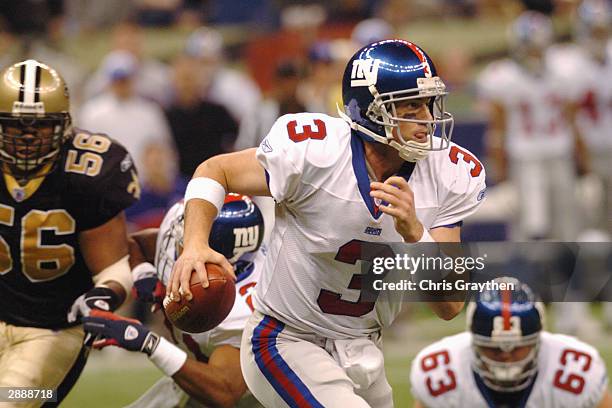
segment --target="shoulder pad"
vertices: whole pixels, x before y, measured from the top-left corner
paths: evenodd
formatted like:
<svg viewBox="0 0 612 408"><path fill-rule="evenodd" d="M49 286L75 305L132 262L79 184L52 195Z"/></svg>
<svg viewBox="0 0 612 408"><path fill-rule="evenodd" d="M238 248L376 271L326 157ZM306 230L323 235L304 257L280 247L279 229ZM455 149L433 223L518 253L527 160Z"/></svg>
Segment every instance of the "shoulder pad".
<svg viewBox="0 0 612 408"><path fill-rule="evenodd" d="M593 347L573 337L545 332L542 336L541 348L543 355L539 357L539 363L543 372L545 384L552 384L551 393L553 405L566 407L581 406L597 406L607 389L608 382L606 366L598 351Z"/></svg>
<svg viewBox="0 0 612 408"><path fill-rule="evenodd" d="M477 87L480 95L486 99L499 100L504 100L508 98L512 92L513 84L520 79L520 72L517 68L516 63L509 59L503 59L490 64L483 70L478 79L477 83Z"/></svg>
<svg viewBox="0 0 612 408"><path fill-rule="evenodd" d="M268 141L266 148L278 148L286 152L293 159L297 161L302 160L313 166L321 168L329 167L337 160L341 153L340 147L342 140L350 135L350 130L343 120L323 114L311 113L285 114L277 120L264 141Z"/></svg>
<svg viewBox="0 0 612 408"><path fill-rule="evenodd" d="M297 199L300 195L299 187L302 182L314 184L321 174L320 170L332 167L342 158L346 151L350 138L350 130L348 126L343 120L323 114L307 113L285 115L279 118L258 148L256 155L258 160L267 171L269 179L269 186L274 199L278 202L285 200Z"/></svg>
<svg viewBox="0 0 612 408"><path fill-rule="evenodd" d="M103 134L95 134L79 129L75 129L74 135L70 141L65 144L64 159L62 163L62 170L73 178L76 182L85 186L94 185L98 189L100 180L108 181L120 174L135 171L133 159L122 145Z"/></svg>
<svg viewBox="0 0 612 408"><path fill-rule="evenodd" d="M426 159L433 168L436 179L440 211L437 218L432 227L451 224L461 221L473 213L485 198L486 184L486 173L482 162L470 151L452 142L448 150L433 152Z"/></svg>
<svg viewBox="0 0 612 408"><path fill-rule="evenodd" d="M413 396L429 408L454 407L460 398L463 373L462 367L465 363L465 357L470 351L470 342L469 333L465 332L441 340L428 346L419 352L412 363L410 378Z"/></svg>
<svg viewBox="0 0 612 408"><path fill-rule="evenodd" d="M61 169L65 174L67 181L69 195L74 203L75 211L79 213L81 229L88 229L101 225L137 201L140 197L140 186L133 160L125 148L105 135L91 133L75 129L73 138L64 144L60 163Z"/></svg>

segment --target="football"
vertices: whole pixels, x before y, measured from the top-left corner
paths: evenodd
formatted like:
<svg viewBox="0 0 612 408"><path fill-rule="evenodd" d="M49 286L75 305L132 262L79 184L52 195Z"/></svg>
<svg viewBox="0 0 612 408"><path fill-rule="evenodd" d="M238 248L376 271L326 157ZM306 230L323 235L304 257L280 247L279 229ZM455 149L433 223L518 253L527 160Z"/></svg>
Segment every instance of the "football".
<svg viewBox="0 0 612 408"><path fill-rule="evenodd" d="M209 286L203 289L198 275L194 270L190 282L190 289L193 295L192 299L188 301L182 296L180 302L170 301L168 297L164 301L164 307L165 315L172 324L179 329L189 333L200 333L210 330L218 325L227 317L233 306L236 294L234 282L224 271L221 267L215 264L207 263L206 268L208 272Z"/></svg>

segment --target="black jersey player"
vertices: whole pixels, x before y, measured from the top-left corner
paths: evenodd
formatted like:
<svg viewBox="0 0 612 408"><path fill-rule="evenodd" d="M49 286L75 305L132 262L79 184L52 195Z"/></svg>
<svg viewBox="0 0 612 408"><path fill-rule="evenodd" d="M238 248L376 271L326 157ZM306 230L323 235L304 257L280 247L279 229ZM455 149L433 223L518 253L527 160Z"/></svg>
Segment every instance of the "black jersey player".
<svg viewBox="0 0 612 408"><path fill-rule="evenodd" d="M94 134L72 127L69 106L68 90L62 78L53 68L34 60L27 60L11 66L0 72L0 387L31 387L57 390L58 402L64 397L76 381L85 363L86 350L83 346L84 333L79 320L93 308L113 310L121 304L131 287L131 279L127 256L126 225L123 210L137 200L140 193L137 174L131 158L125 149L107 136ZM40 406L42 401L31 400L26 406Z"/></svg>

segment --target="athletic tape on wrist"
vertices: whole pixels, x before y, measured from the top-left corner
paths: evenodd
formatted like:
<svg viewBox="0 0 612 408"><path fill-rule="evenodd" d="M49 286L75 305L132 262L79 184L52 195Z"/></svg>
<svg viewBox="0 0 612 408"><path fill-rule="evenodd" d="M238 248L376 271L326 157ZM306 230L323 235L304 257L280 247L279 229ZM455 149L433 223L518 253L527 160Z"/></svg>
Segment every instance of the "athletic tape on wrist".
<svg viewBox="0 0 612 408"><path fill-rule="evenodd" d="M149 358L164 374L171 377L177 372L178 372L185 362L187 358L187 354L182 350L161 336L159 342L154 350L149 357Z"/></svg>
<svg viewBox="0 0 612 408"><path fill-rule="evenodd" d="M191 179L187 186L184 199L185 203L192 199L202 199L207 201L214 205L217 209L220 212L225 200L226 192L223 186L215 180L207 177L198 177Z"/></svg>
<svg viewBox="0 0 612 408"><path fill-rule="evenodd" d="M110 281L114 281L121 285L127 294L131 290L133 281L128 259L129 255L127 255L101 271L92 278L95 285L98 286L108 287L105 283Z"/></svg>

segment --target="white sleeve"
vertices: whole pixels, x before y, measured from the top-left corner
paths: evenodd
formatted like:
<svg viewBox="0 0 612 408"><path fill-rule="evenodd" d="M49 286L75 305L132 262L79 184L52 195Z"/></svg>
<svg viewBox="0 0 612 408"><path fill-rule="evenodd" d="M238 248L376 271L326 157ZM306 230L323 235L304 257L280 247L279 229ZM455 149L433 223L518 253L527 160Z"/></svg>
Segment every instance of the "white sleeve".
<svg viewBox="0 0 612 408"><path fill-rule="evenodd" d="M569 347L565 349L566 355L561 354L565 359L566 364L558 367L562 373L556 382L568 382L571 375L578 376L585 380L583 388L580 392L576 393L563 390L553 380L554 390L559 396L554 400L560 400L564 399L573 406L590 407L596 407L603 398L608 387L608 380L607 371L605 363L596 349L589 345L580 341L574 339L573 343ZM576 354L575 349L591 357L590 366L585 370L585 359L580 353ZM576 384L572 380L569 385Z"/></svg>
<svg viewBox="0 0 612 408"><path fill-rule="evenodd" d="M479 98L480 97L487 100L497 100L499 96L499 87L496 83L497 80L496 63L494 62L483 70L478 77L476 83L476 87Z"/></svg>
<svg viewBox="0 0 612 408"><path fill-rule="evenodd" d="M317 183L318 178L325 173L325 169L334 164L339 152L338 137L332 133L336 132L335 124L330 122L327 115L302 113L285 115L281 117L275 122L267 136L261 143L256 152L256 157L266 171L266 177L270 191L276 202L285 202L290 204L302 198L309 187Z"/></svg>
<svg viewBox="0 0 612 408"><path fill-rule="evenodd" d="M605 363L596 349L590 345L571 336L541 332L541 343L538 360L540 375L543 383L551 385L536 392L533 397L534 406L551 406L564 408L583 407L597 407L604 396L608 386L608 379Z"/></svg>
<svg viewBox="0 0 612 408"><path fill-rule="evenodd" d="M446 168L442 175L443 183L443 187L439 194L441 194L439 211L435 220L432 225L432 228L441 227L458 223L462 221L476 211L485 198L486 185L485 181L486 175L484 167L478 159L466 149L460 148L453 144L451 146L451 157L455 157L457 164L449 160L446 164Z"/></svg>
<svg viewBox="0 0 612 408"><path fill-rule="evenodd" d="M598 350L593 349L593 365L591 369L592 371L588 378L585 395L587 399L585 406L597 406L604 396L608 388L608 376L605 363L597 351Z"/></svg>
<svg viewBox="0 0 612 408"><path fill-rule="evenodd" d="M476 85L477 92L479 97L486 100L502 103L508 99L512 94L512 89L516 79L512 64L505 60L499 60L491 63L481 72L477 80Z"/></svg>
<svg viewBox="0 0 612 408"><path fill-rule="evenodd" d="M264 168L266 172L266 179L273 198L278 202L292 199L298 190L303 169L300 165L302 153L299 148L293 148L289 139L286 128L286 121L284 116L277 120L266 137L259 146L256 152L257 159Z"/></svg>

